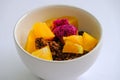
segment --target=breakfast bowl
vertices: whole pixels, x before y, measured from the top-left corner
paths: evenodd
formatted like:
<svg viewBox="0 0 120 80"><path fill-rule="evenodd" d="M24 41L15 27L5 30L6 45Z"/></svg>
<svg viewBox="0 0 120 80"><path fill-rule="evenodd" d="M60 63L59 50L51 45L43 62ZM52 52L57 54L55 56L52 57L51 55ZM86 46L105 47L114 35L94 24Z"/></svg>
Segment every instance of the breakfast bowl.
<svg viewBox="0 0 120 80"><path fill-rule="evenodd" d="M17 51L21 59L26 66L31 72L37 76L46 80L74 80L85 72L93 65L97 58L100 52L101 47L102 33L102 29L100 24L96 18L88 12L80 8L72 6L64 5L51 5L49 6L41 7L30 11L25 14L17 23L14 30L14 38ZM74 59L61 61L50 61L42 59L32 56L29 52L24 49L28 34L31 29L32 25L36 22L41 22L51 18L61 17L62 16L73 16L77 18L78 22L78 30L86 31L87 32L94 36L98 41L97 45L91 51L84 55L80 57Z"/></svg>

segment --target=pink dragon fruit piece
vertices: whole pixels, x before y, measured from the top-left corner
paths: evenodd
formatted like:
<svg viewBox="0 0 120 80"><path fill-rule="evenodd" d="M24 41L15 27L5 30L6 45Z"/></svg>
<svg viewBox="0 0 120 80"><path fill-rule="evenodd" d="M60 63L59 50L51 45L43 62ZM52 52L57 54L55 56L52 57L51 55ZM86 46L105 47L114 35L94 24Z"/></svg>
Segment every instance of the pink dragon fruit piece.
<svg viewBox="0 0 120 80"><path fill-rule="evenodd" d="M56 36L56 37L62 41L63 43L63 36L65 36L76 35L77 33L77 28L71 25L67 24L63 25L60 25L62 26L56 27L53 31L53 32Z"/></svg>
<svg viewBox="0 0 120 80"><path fill-rule="evenodd" d="M55 30L56 27L64 25L69 24L68 20L66 19L58 19L53 22L54 28Z"/></svg>

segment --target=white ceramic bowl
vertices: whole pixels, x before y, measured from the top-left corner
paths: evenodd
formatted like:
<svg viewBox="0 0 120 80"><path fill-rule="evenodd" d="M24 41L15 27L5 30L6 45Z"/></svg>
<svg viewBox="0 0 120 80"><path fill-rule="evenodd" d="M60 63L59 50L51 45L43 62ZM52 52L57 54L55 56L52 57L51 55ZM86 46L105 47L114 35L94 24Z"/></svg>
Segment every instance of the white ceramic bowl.
<svg viewBox="0 0 120 80"><path fill-rule="evenodd" d="M50 5L52 6L41 7L43 8L38 8L27 13L19 20L15 27L14 32L14 37L17 50L21 58L21 59L24 63L32 72L33 73L38 76L46 80L73 80L82 74L90 68L96 60L97 57L99 53L101 47L101 43L102 31L101 27L99 23L94 16L93 16L89 13L82 9L71 6L61 5ZM99 41L96 47L91 51L87 54L83 56L72 60L62 61L48 61L36 58L32 56L26 51L24 49L25 44L27 37L28 34L31 28L34 23L40 21L44 21L47 19L56 17L60 17L62 16L74 16L78 19L79 25L79 30L87 31L88 32L97 38Z"/></svg>

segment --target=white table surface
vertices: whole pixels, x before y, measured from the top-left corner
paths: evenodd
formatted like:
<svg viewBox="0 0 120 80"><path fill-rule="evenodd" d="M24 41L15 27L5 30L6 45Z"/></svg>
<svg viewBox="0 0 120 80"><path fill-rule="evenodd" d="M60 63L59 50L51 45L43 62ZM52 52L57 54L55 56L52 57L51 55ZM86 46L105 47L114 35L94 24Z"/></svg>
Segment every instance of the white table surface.
<svg viewBox="0 0 120 80"><path fill-rule="evenodd" d="M17 53L14 42L13 35L13 30L15 25L18 20L23 14L31 9L33 9L42 6L54 4L60 4L73 5L84 9L88 11L94 15L99 21L101 24L103 28L103 47L101 51L100 55L94 65L85 73L81 76L80 76L78 80L120 80L120 34L120 0L0 0L0 80L40 80L40 79L33 75L25 66L22 62L20 58Z"/></svg>

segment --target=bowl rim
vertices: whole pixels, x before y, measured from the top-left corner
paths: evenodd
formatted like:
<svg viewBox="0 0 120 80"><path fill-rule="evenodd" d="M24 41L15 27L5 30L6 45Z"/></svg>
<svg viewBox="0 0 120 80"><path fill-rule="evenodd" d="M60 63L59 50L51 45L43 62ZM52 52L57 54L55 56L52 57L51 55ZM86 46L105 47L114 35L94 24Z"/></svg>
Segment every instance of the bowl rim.
<svg viewBox="0 0 120 80"><path fill-rule="evenodd" d="M65 62L69 63L67 62L72 62L83 58L91 54L102 44L102 38L103 40L102 36L103 38L103 32L101 24L99 22L95 16L94 16L89 12L84 9L82 9L82 8L71 5L66 5L61 4L57 5L50 5L39 7L33 9L28 11L21 16L23 17L20 17L14 27L13 32L14 41L19 49L20 49L27 55L35 59L46 62L51 63L67 63ZM101 33L100 36L99 40L96 46L89 52L88 53L76 58L69 60L55 61L51 61L39 58L38 58L34 56L33 56L22 47L19 43L17 39L16 31L17 31L18 26L17 26L22 20L23 19L29 14L40 9L51 8L53 7L65 7L78 9L83 11L89 15L96 20L99 26L100 32Z"/></svg>

